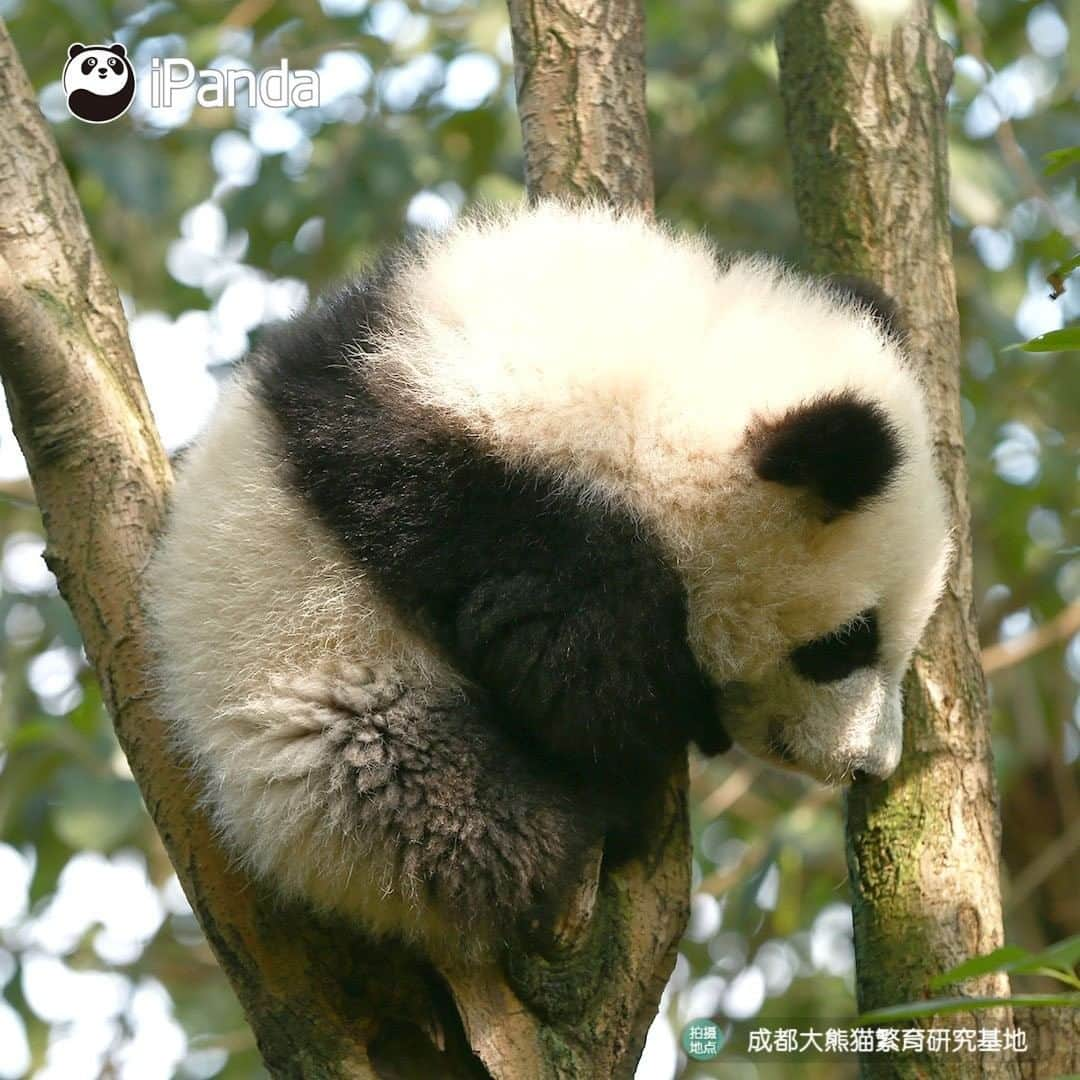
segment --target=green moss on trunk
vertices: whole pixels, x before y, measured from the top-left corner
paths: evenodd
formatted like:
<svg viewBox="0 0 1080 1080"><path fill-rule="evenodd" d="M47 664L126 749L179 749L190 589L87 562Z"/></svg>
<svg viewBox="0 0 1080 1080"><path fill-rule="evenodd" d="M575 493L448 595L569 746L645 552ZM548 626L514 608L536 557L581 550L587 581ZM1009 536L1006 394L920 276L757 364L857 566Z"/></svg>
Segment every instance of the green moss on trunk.
<svg viewBox="0 0 1080 1080"><path fill-rule="evenodd" d="M951 74L951 53L935 34L927 1L917 0L895 26L873 30L845 0L798 0L783 19L780 43L781 79L799 214L816 270L862 274L883 286L900 304L910 356L928 392L938 468L950 498L957 550L946 593L906 682L904 755L900 768L888 782L857 784L846 798L848 859L853 895L859 1005L864 1009L923 998L933 977L969 956L988 952L1002 943L1002 926L998 876L999 822L990 753L986 699L972 617L967 491L959 406L959 343L947 202L948 182L945 95ZM922 1060L886 1055L866 1056L863 1074L874 1077L1015 1077L1017 1064L1008 1054L942 1055ZM1007 978L994 975L965 984L966 993L1008 994ZM981 1023L1007 1024L1008 1011L980 1014ZM972 1027L977 1021L970 1015L943 1022Z"/></svg>

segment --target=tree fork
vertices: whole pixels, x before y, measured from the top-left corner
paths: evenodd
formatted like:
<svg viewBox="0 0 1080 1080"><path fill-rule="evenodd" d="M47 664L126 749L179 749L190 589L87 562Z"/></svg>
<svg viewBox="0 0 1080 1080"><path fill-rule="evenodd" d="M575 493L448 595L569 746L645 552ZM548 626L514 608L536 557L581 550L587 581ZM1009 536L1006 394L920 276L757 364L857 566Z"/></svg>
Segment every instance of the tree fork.
<svg viewBox="0 0 1080 1080"><path fill-rule="evenodd" d="M603 873L598 852L569 908L543 947L516 947L503 967L438 972L403 946L373 943L350 927L272 898L231 863L193 799L185 770L169 753L166 729L147 688L149 654L138 584L164 516L171 476L133 359L118 294L97 258L81 209L6 29L0 21L0 172L5 212L0 227L0 374L45 524L49 562L76 618L124 751L177 874L223 970L239 996L268 1068L273 1076L315 1078L438 1077L442 1080L631 1077L668 975L688 912L690 871L685 772L675 779L643 858ZM652 185L644 100L643 22L640 4L612 0L547 9L510 0L531 193L585 194L651 209ZM563 127L536 135L549 88L561 75ZM547 44L542 54L529 52L531 34Z"/></svg>

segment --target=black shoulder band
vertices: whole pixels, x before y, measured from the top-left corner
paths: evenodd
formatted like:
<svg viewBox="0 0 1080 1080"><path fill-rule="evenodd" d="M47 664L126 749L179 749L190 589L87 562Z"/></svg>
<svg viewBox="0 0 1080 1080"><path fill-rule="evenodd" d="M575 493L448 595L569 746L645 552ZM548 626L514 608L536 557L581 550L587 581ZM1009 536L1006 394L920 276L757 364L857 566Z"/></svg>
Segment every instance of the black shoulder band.
<svg viewBox="0 0 1080 1080"><path fill-rule="evenodd" d="M711 694L687 644L686 600L681 581L642 527L630 514L588 503L541 470L512 468L445 417L376 387L362 359L345 359L364 351L389 317L385 291L370 281L349 286L298 319L269 333L256 366L258 391L280 425L292 482L396 608L428 629L467 675L491 694L503 724L571 767L624 784L665 769L696 733L711 728L707 741L717 750L725 744L712 722Z"/></svg>

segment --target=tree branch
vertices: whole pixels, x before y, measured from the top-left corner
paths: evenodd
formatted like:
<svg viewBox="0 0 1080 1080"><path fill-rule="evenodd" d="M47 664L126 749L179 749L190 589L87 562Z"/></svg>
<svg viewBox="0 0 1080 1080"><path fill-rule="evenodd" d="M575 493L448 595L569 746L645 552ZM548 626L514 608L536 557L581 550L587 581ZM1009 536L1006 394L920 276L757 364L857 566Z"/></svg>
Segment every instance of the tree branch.
<svg viewBox="0 0 1080 1080"><path fill-rule="evenodd" d="M0 21L0 167L5 193L0 235L0 367L14 427L31 473L47 536L47 559L75 616L124 751L174 867L220 963L240 997L264 1058L273 1074L312 1077L374 1077L401 1057L423 1062L431 1076L476 1077L478 1067L441 983L430 969L400 950L374 947L345 928L318 922L308 912L281 906L236 870L216 842L206 819L193 804L189 778L167 752L166 732L147 689L148 652L138 585L164 512L170 474L134 363L119 298L95 254L78 202L5 27Z"/></svg>
<svg viewBox="0 0 1080 1080"><path fill-rule="evenodd" d="M1072 860L1080 848L1080 819L1076 819L1068 826L1065 831L1055 837L1011 882L1007 896L1007 907L1011 910L1016 908L1029 899L1032 893L1060 868Z"/></svg>
<svg viewBox="0 0 1080 1080"><path fill-rule="evenodd" d="M922 643L906 685L905 749L899 770L887 783L857 784L847 799L848 858L854 901L859 1003L863 1010L923 997L931 977L970 956L987 953L1003 942L998 869L1000 830L990 752L987 705L972 612L971 552L959 391L959 339L948 215L945 95L951 76L951 54L934 32L928 0L915 0L891 33L876 37L846 0L799 0L782 22L781 80L794 163L796 203L817 270L861 273L881 283L902 304L910 355L928 392L939 470L950 499L958 551L943 602ZM941 1058L929 1063L878 1054L863 1061L864 1076L973 1076L970 1060ZM977 1075L1016 1077L1016 1062L1008 1055L983 1055ZM1009 989L1006 976L992 975L965 983L964 992L1003 996ZM980 1014L980 1023L1007 1024L1008 1014Z"/></svg>
<svg viewBox="0 0 1080 1080"><path fill-rule="evenodd" d="M982 651L982 663L985 674L992 675L1024 662L1040 652L1066 642L1080 630L1080 601L1073 601L1047 622L1016 638L987 646Z"/></svg>

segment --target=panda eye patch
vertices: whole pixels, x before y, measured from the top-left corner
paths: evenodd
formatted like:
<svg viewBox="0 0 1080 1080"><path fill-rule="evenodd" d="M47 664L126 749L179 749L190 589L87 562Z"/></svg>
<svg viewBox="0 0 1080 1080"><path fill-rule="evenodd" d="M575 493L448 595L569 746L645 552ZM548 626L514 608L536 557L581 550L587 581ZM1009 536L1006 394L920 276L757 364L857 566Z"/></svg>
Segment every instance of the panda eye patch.
<svg viewBox="0 0 1080 1080"><path fill-rule="evenodd" d="M860 669L871 665L876 661L880 642L877 611L869 609L837 629L792 651L790 658L797 672L806 679L820 683L837 681Z"/></svg>
<svg viewBox="0 0 1080 1080"><path fill-rule="evenodd" d="M119 72L121 69L121 64L119 60L115 58L110 58L108 61L108 66L115 72Z"/></svg>
<svg viewBox="0 0 1080 1080"><path fill-rule="evenodd" d="M96 66L97 60L93 57L88 57L81 63L81 69L82 73L87 75L93 72Z"/></svg>

